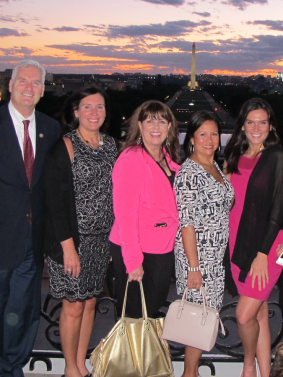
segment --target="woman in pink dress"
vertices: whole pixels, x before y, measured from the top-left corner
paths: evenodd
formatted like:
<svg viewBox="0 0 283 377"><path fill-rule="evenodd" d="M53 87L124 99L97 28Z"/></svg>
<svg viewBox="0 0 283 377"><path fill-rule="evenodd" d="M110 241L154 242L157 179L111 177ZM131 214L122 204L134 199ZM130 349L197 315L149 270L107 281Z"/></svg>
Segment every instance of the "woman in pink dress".
<svg viewBox="0 0 283 377"><path fill-rule="evenodd" d="M277 256L276 251L277 246L283 242L283 182L283 150L276 132L274 114L269 104L264 99L254 98L243 104L238 117L236 128L225 149L225 160L224 171L235 189L235 203L230 215L230 237L229 242L232 276L240 296L236 311L236 315L239 335L244 349L244 365L241 377L257 377L255 357L257 359L260 371L262 377L268 377L270 372L270 357L271 345L268 318L268 298L282 270L276 263Z"/></svg>

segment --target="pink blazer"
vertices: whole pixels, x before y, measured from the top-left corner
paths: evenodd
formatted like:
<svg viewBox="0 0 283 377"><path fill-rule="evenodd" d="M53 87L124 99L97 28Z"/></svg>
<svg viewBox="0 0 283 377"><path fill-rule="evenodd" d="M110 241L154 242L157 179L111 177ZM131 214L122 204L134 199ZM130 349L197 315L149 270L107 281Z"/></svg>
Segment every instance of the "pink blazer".
<svg viewBox="0 0 283 377"><path fill-rule="evenodd" d="M142 264L143 260L143 252L157 254L167 253L173 250L178 224L178 214L174 189L173 190L168 179L158 164L142 149L138 147L136 148L128 148L120 155L114 167L112 175L113 187L113 196L115 220L110 235L110 241L121 246L124 262L128 273L134 270ZM167 161L171 170L177 173L181 167L173 162L167 154L166 156Z"/></svg>

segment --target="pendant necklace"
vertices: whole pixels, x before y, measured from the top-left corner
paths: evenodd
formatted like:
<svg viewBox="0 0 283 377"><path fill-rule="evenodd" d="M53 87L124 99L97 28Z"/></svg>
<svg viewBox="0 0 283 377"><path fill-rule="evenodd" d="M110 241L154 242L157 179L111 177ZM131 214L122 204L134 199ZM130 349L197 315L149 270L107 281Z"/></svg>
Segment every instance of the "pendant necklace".
<svg viewBox="0 0 283 377"><path fill-rule="evenodd" d="M77 128L77 132L86 145L91 147L94 153L94 154L98 154L98 151L99 147L103 146L104 142L101 140L99 140L98 144L99 144L97 148L94 148L93 144L92 144L87 140L85 139L79 129L80 128ZM102 137L100 133L99 134L99 139L103 138Z"/></svg>

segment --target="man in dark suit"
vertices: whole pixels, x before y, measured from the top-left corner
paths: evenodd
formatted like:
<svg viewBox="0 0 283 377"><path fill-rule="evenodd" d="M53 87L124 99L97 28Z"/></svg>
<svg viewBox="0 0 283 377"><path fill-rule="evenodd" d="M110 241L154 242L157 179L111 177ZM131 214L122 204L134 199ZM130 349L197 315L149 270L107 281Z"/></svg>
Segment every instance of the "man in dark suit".
<svg viewBox="0 0 283 377"><path fill-rule="evenodd" d="M29 359L34 342L39 322L40 306L40 285L43 262L42 247L44 227L44 194L43 173L45 158L47 153L59 136L60 124L54 120L39 112L35 111L35 107L44 92L45 69L35 61L27 60L21 62L14 68L9 86L10 95L10 102L0 108L0 377L23 377L22 369Z"/></svg>

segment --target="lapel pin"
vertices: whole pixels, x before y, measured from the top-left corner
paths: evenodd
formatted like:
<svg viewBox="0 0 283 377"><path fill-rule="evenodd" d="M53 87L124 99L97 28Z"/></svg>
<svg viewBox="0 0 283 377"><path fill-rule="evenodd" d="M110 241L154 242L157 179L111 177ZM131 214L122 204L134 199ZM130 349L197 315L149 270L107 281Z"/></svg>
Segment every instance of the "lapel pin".
<svg viewBox="0 0 283 377"><path fill-rule="evenodd" d="M40 133L39 136L41 138L45 137L44 136L44 134Z"/></svg>

